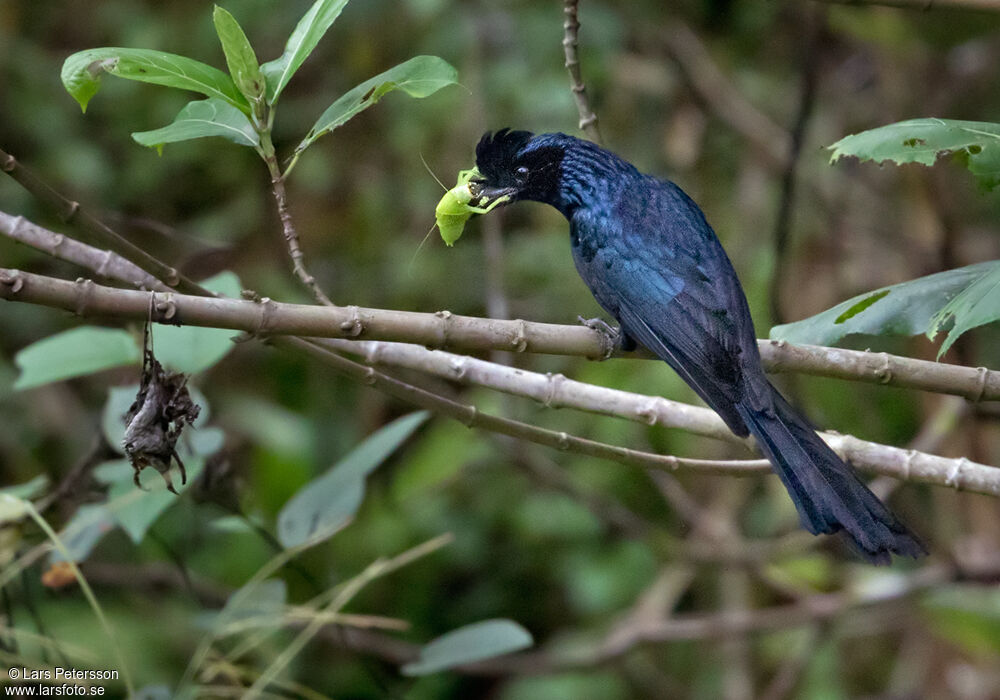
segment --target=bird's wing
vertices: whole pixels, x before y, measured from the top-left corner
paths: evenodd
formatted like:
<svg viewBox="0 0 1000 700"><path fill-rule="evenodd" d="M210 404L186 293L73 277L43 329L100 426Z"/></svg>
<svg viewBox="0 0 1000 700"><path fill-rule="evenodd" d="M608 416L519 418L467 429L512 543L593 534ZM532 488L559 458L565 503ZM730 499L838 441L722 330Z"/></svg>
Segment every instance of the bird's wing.
<svg viewBox="0 0 1000 700"><path fill-rule="evenodd" d="M618 318L626 332L674 368L705 401L717 411L737 434L747 432L734 407L747 389L743 374L747 352L756 355L755 335L745 297L728 257L698 207L673 185L659 202L654 201L640 212L621 212L622 229L612 245L612 257L624 262L607 269L607 286L615 290Z"/></svg>

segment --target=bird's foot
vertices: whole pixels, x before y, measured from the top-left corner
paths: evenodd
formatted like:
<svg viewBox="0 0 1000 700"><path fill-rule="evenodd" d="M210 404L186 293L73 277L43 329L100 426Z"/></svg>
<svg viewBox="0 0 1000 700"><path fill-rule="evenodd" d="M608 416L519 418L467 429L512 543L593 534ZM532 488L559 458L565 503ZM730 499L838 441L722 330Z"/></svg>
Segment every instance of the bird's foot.
<svg viewBox="0 0 1000 700"><path fill-rule="evenodd" d="M627 352L636 349L636 342L619 327L613 327L602 319L598 318L587 319L578 315L579 322L583 325L600 333L604 341L604 351L601 359L608 359L617 351Z"/></svg>

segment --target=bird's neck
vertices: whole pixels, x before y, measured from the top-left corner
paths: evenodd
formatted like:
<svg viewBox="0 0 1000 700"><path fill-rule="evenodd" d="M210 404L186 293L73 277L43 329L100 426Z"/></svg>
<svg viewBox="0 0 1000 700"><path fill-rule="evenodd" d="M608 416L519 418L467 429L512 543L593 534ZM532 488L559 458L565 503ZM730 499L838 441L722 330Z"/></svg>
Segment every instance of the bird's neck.
<svg viewBox="0 0 1000 700"><path fill-rule="evenodd" d="M571 222L575 214L583 210L606 210L618 202L642 178L637 169L614 154L588 142L580 142L580 146L567 151L562 161L560 186L553 194L552 200L547 202L560 211Z"/></svg>

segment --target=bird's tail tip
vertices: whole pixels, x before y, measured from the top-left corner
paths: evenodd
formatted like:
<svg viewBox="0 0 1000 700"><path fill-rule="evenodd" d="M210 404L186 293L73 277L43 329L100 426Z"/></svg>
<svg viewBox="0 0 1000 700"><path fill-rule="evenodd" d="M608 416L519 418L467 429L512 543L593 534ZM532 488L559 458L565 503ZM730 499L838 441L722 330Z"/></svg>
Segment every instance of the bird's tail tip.
<svg viewBox="0 0 1000 700"><path fill-rule="evenodd" d="M738 410L785 485L797 508L802 525L813 534L836 534L841 536L851 550L872 564L881 565L889 564L893 555L917 558L928 553L922 541L895 517L893 513L879 499L778 393L774 391L773 409L767 411L744 407Z"/></svg>

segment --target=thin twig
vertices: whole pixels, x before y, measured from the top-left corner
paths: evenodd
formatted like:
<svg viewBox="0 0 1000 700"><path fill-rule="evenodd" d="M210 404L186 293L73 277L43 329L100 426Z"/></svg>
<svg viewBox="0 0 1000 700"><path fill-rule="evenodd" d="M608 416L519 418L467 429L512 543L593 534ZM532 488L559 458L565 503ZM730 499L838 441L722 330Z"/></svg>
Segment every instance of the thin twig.
<svg viewBox="0 0 1000 700"><path fill-rule="evenodd" d="M169 287L150 274L111 250L101 250L36 225L21 216L15 217L0 211L0 232L18 242L40 250L53 257L67 261L91 270L101 278L123 281L139 289L162 291L171 291Z"/></svg>
<svg viewBox="0 0 1000 700"><path fill-rule="evenodd" d="M580 25L578 19L578 0L564 0L564 12L565 16L563 45L565 58L565 66L568 72L570 80L570 87L573 94L580 118L578 126L587 136L592 141L600 145L601 141L597 117L589 102L582 76L578 54L578 36Z"/></svg>
<svg viewBox="0 0 1000 700"><path fill-rule="evenodd" d="M285 242L295 275L308 288L319 303L333 307L333 303L322 290L313 276L307 270L300 244L299 236L294 224L288 204L285 186L285 178L280 169L269 131L261 132L261 146L260 153L267 167L271 180L272 193L275 200Z"/></svg>
<svg viewBox="0 0 1000 700"><path fill-rule="evenodd" d="M275 344L294 348L308 354L340 372L397 397L463 423L468 427L476 427L569 452L608 460L631 466L672 470L680 468L706 471L717 474L743 475L769 471L769 463L765 460L702 460L655 454L599 442L539 427L518 421L480 412L475 405L461 403L433 393L355 362L319 345L300 338L274 339Z"/></svg>
<svg viewBox="0 0 1000 700"><path fill-rule="evenodd" d="M818 79L819 51L822 44L822 18L810 10L815 8L807 7L803 13L806 37L801 65L800 91L798 108L794 123L790 131L788 158L782 177L782 190L774 227L774 243L775 259L770 285L771 324L776 325L785 323L786 319L782 311L781 298L782 285L786 277L786 269L789 256L789 240L796 193L797 168L808 122L813 110Z"/></svg>

